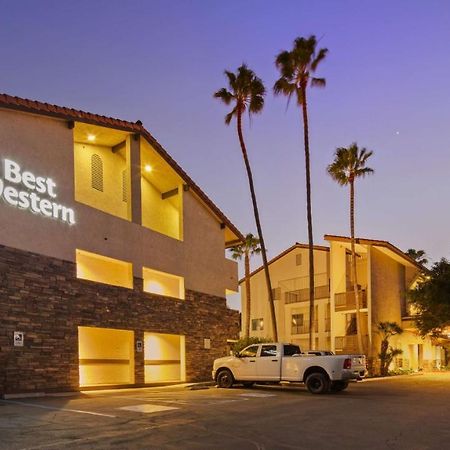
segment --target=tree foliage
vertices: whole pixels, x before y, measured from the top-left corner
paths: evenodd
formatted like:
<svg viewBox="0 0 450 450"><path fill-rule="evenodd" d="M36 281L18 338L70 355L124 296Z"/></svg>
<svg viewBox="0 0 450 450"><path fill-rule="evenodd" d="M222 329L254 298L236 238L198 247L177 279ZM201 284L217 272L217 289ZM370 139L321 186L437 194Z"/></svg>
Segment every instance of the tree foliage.
<svg viewBox="0 0 450 450"><path fill-rule="evenodd" d="M415 319L417 327L422 336L431 334L436 337L448 337L449 331L445 329L450 326L450 263L447 259L443 258L433 265L428 275L423 277L409 294L410 302L415 308L417 312Z"/></svg>
<svg viewBox="0 0 450 450"><path fill-rule="evenodd" d="M288 97L288 102L294 94L298 105L302 105L305 101L305 90L308 85L314 87L324 87L326 83L325 78L318 78L314 76L319 64L324 60L329 50L324 48L317 51L317 38L313 35L307 38L301 37L296 38L291 51L282 51L277 55L275 63L280 72L281 77L276 82L273 88L275 95L284 95Z"/></svg>
<svg viewBox="0 0 450 450"><path fill-rule="evenodd" d="M261 253L260 240L251 233L248 233L245 237L244 242L235 246L234 246L229 249L231 253L231 257L236 260L240 260L247 255L248 256L256 255Z"/></svg>
<svg viewBox="0 0 450 450"><path fill-rule="evenodd" d="M334 162L327 167L328 174L339 184L343 186L351 183L357 178L361 178L374 173L374 170L366 166L367 160L373 153L373 151L369 151L365 148L360 149L356 143L352 143L348 148L342 147L336 149Z"/></svg>
<svg viewBox="0 0 450 450"><path fill-rule="evenodd" d="M379 355L380 361L380 374L384 376L388 375L390 365L394 358L399 355L402 354L402 350L393 348L389 344L389 340L392 336L403 333L403 329L395 322L387 322L378 322L377 327L378 331L382 338L381 343L381 347Z"/></svg>
<svg viewBox="0 0 450 450"><path fill-rule="evenodd" d="M408 249L406 253L409 257L413 259L418 263L424 266L428 264L428 259L425 251L423 250L418 250L410 248L411 249Z"/></svg>

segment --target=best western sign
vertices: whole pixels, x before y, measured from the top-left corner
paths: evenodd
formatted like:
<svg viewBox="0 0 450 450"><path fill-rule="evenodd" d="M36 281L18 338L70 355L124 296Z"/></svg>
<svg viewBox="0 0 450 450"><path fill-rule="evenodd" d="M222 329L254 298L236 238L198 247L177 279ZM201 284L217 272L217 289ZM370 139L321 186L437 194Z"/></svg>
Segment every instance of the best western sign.
<svg viewBox="0 0 450 450"><path fill-rule="evenodd" d="M13 206L62 221L71 224L75 224L75 215L74 210L58 203L53 200L57 197L56 190L56 184L51 178L40 176L36 176L32 173L28 171L22 171L21 167L15 162L9 159L3 159L3 179L0 177L0 198L8 204Z"/></svg>

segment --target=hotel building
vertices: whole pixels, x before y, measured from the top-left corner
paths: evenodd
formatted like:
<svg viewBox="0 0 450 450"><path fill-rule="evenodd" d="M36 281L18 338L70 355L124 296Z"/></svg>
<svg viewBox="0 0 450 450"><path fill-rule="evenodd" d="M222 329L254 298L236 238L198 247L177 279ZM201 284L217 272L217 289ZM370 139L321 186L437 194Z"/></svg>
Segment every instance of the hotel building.
<svg viewBox="0 0 450 450"><path fill-rule="evenodd" d="M226 290L238 291L237 264L225 257L225 249L241 241L242 235L228 219L139 122L134 123L0 94L0 394L58 391L117 386L143 386L148 384L209 379L212 361L227 353L227 339L238 337L239 313L226 308Z"/></svg>
<svg viewBox="0 0 450 450"><path fill-rule="evenodd" d="M361 305L362 331L365 352L376 370L381 339L377 329L377 324L384 321L395 322L403 328L404 332L391 338L390 345L394 348L399 348L404 351L392 364L391 369L403 369L422 370L440 366L444 356L443 349L428 338L422 339L415 330L413 312L407 301L407 291L412 288L423 268L390 242L362 238L356 240L357 264L357 280ZM329 246L314 246L315 282L314 348L342 353L357 353L356 318L355 296L351 265L350 238L325 234L325 240L329 242ZM296 343L304 350L309 350L309 278L308 245L297 243L268 262L274 294L279 340ZM251 274L251 329L250 336L263 337L269 336L271 332L270 314L263 271L261 267ZM240 280L244 324L246 319L245 281Z"/></svg>

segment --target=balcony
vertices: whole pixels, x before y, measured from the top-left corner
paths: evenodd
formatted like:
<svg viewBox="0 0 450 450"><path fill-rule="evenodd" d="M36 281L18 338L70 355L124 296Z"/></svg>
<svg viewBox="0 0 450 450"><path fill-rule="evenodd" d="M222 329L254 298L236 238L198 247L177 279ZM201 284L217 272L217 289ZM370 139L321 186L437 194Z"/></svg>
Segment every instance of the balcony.
<svg viewBox="0 0 450 450"><path fill-rule="evenodd" d="M331 321L329 317L326 317L325 320L325 332L327 332L331 331Z"/></svg>
<svg viewBox="0 0 450 450"><path fill-rule="evenodd" d="M291 328L291 335L304 334L310 333L309 332L309 324L307 323L305 323L301 325L293 325Z"/></svg>
<svg viewBox="0 0 450 450"><path fill-rule="evenodd" d="M346 291L348 292L338 293L335 294L335 311L339 311L354 310L356 309L356 305L355 292L353 291ZM359 292L360 308L362 309L367 308L367 297L366 290L360 290Z"/></svg>
<svg viewBox="0 0 450 450"><path fill-rule="evenodd" d="M335 337L335 352L338 354L355 354L359 353L358 348L358 344L357 335L349 335L345 336L339 336ZM363 344L363 348L366 349L368 348L368 335L363 335L362 338Z"/></svg>
<svg viewBox="0 0 450 450"><path fill-rule="evenodd" d="M297 303L302 302L309 302L309 288L305 288L301 289L285 292L285 304ZM319 286L315 287L314 292L314 299L329 298L329 285Z"/></svg>

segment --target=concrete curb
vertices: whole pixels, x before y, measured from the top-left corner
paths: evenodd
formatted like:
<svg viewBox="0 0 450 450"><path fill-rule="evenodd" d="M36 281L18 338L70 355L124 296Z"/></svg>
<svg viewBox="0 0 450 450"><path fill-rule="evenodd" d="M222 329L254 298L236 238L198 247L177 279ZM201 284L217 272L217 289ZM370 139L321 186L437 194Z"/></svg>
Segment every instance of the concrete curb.
<svg viewBox="0 0 450 450"><path fill-rule="evenodd" d="M5 394L0 397L6 400L11 399L41 398L48 397L67 397L88 396L92 394L106 395L113 392L115 393L119 392L123 393L130 392L135 392L139 390L153 391L154 390L186 389L194 390L207 389L215 385L215 381L205 381L201 382L172 384L153 386L122 388L100 389L94 389L76 391L56 392L43 392L25 393Z"/></svg>
<svg viewBox="0 0 450 450"><path fill-rule="evenodd" d="M397 375L393 375L381 377L373 377L365 378L359 382L371 382L389 380L400 378L408 377L423 376L422 372L418 373L405 374Z"/></svg>

